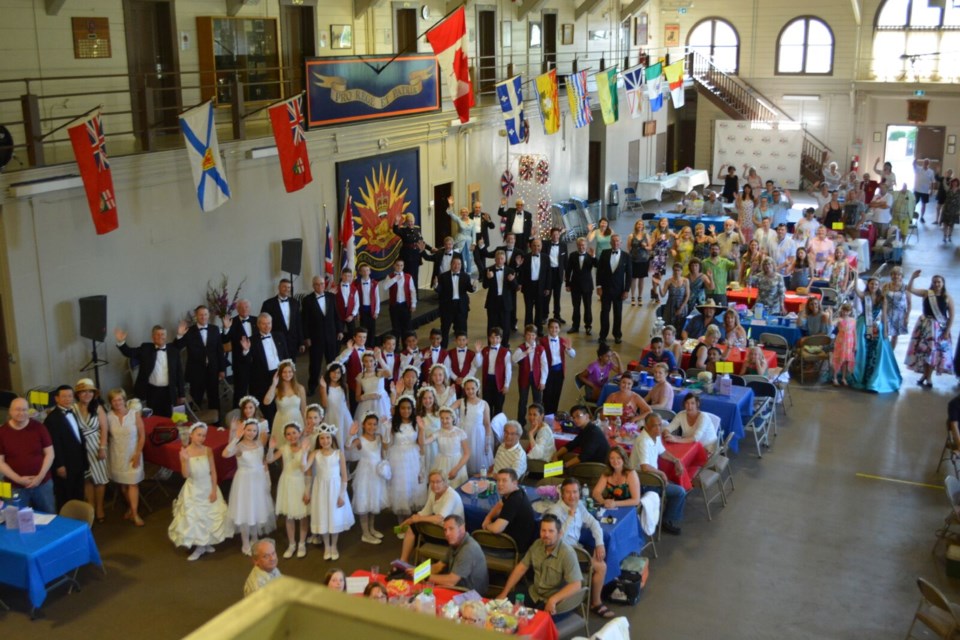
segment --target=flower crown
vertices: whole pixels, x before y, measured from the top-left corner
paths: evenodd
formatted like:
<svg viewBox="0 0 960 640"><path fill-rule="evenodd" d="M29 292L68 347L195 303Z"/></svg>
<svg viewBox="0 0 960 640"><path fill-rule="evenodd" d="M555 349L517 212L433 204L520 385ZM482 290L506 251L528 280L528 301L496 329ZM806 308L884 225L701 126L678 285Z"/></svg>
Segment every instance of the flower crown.
<svg viewBox="0 0 960 640"><path fill-rule="evenodd" d="M437 411L438 415L444 413L450 413L455 419L456 417L456 413L451 407L447 406L442 406Z"/></svg>
<svg viewBox="0 0 960 640"><path fill-rule="evenodd" d="M246 395L241 398L237 406L243 406L247 402L251 402L254 404L255 408L259 408L260 403L254 396L250 395Z"/></svg>
<svg viewBox="0 0 960 640"><path fill-rule="evenodd" d="M345 366L342 363L338 362L332 362L334 363L330 363L327 367L327 371L329 371L333 369L334 368L338 368L342 371L340 372L345 372L346 370Z"/></svg>
<svg viewBox="0 0 960 640"><path fill-rule="evenodd" d="M319 425L317 430L319 434L327 434L332 436L337 434L339 430L337 426L332 424L327 423L323 423Z"/></svg>
<svg viewBox="0 0 960 640"><path fill-rule="evenodd" d="M401 377L408 371L412 371L418 375L419 377L420 372L419 368L415 366L411 365L404 366L401 372Z"/></svg>
<svg viewBox="0 0 960 640"><path fill-rule="evenodd" d="M434 387L429 386L422 386L417 392L417 398L428 392L433 393L436 399L436 395Z"/></svg>
<svg viewBox="0 0 960 640"><path fill-rule="evenodd" d="M316 410L320 414L321 418L325 415L325 411L322 406L318 403L313 403L306 405L304 412L305 414L312 410Z"/></svg>
<svg viewBox="0 0 960 640"><path fill-rule="evenodd" d="M369 411L364 413L361 419L361 423L365 422L368 418L372 417L376 418L379 423L380 419L380 415L373 411Z"/></svg>
<svg viewBox="0 0 960 640"><path fill-rule="evenodd" d="M407 400L416 405L416 400L411 394L405 393L398 397L395 404L398 405L402 400Z"/></svg>
<svg viewBox="0 0 960 640"><path fill-rule="evenodd" d="M280 369L279 368L286 364L290 366L293 370L294 372L296 371L296 367L295 362L291 359L288 358L283 360L278 363L278 370Z"/></svg>
<svg viewBox="0 0 960 640"><path fill-rule="evenodd" d="M463 379L461 386L463 386L468 382L472 382L477 385L478 389L481 385L479 380L476 377L472 376L468 376Z"/></svg>
<svg viewBox="0 0 960 640"><path fill-rule="evenodd" d="M197 429L208 429L208 425L206 423L202 422L196 422L190 426L189 433L191 434Z"/></svg>
<svg viewBox="0 0 960 640"><path fill-rule="evenodd" d="M438 368L442 370L446 374L447 370L445 366L439 363L432 365L430 368L431 375L433 371Z"/></svg>
<svg viewBox="0 0 960 640"><path fill-rule="evenodd" d="M258 419L254 418L249 418L244 420L243 425L246 426L250 424L253 424L258 426L259 427L260 422Z"/></svg>
<svg viewBox="0 0 960 640"><path fill-rule="evenodd" d="M284 426L284 432L288 427L292 427L291 426L296 428L298 432L302 433L303 431L303 426L296 422L290 422L285 425Z"/></svg>

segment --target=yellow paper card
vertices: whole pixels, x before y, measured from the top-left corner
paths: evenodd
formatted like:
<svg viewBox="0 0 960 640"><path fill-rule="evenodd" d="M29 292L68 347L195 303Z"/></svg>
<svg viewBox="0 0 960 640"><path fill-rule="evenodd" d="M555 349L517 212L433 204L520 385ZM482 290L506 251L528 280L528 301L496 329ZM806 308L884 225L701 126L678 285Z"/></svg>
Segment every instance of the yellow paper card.
<svg viewBox="0 0 960 640"><path fill-rule="evenodd" d="M49 403L49 393L40 391L30 391L28 399L29 403L33 405L47 406Z"/></svg>
<svg viewBox="0 0 960 640"><path fill-rule="evenodd" d="M543 474L544 478L554 477L562 475L563 471L563 460L559 460L559 461L547 463L544 466L544 472Z"/></svg>
<svg viewBox="0 0 960 640"><path fill-rule="evenodd" d="M603 408L603 412L604 416L623 416L623 405L620 403L604 403Z"/></svg>
<svg viewBox="0 0 960 640"><path fill-rule="evenodd" d="M734 369L733 368L733 363L729 362L717 362L715 365L717 373L727 373L732 374Z"/></svg>
<svg viewBox="0 0 960 640"><path fill-rule="evenodd" d="M174 412L171 416L171 420L176 424L180 424L188 422L188 416L184 413Z"/></svg>
<svg viewBox="0 0 960 640"><path fill-rule="evenodd" d="M429 559L414 568L413 583L416 584L424 580L430 576L431 570L431 562Z"/></svg>
<svg viewBox="0 0 960 640"><path fill-rule="evenodd" d="M842 231L844 228L844 224L841 222L833 222L832 225L832 229Z"/></svg>
<svg viewBox="0 0 960 640"><path fill-rule="evenodd" d="M0 498L8 499L12 498L12 484L8 482L0 482Z"/></svg>

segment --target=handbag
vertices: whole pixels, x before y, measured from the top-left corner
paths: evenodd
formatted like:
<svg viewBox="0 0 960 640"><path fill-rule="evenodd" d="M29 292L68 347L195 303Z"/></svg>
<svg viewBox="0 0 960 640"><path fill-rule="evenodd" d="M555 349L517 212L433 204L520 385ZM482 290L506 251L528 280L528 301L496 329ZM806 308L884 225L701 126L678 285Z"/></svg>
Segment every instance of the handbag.
<svg viewBox="0 0 960 640"><path fill-rule="evenodd" d="M151 444L159 447L179 439L179 429L175 426L162 426L154 428L149 437Z"/></svg>
<svg viewBox="0 0 960 640"><path fill-rule="evenodd" d="M376 471L379 476L386 481L390 481L392 478L392 469L389 461L385 460L381 460L376 467Z"/></svg>
<svg viewBox="0 0 960 640"><path fill-rule="evenodd" d="M642 592L642 586L640 575L632 572L623 572L619 577L604 585L601 594L603 600L612 604L633 606L638 603Z"/></svg>

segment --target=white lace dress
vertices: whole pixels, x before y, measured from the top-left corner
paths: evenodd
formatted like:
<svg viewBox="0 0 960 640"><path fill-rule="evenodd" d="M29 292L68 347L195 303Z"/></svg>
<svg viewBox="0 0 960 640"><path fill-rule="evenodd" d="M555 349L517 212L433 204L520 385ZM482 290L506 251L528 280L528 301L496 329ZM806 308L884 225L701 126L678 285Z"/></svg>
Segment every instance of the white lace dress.
<svg viewBox="0 0 960 640"><path fill-rule="evenodd" d="M338 429L337 442L341 449L347 451L347 460L353 459L345 448L349 431L352 424L352 417L345 392L343 386L328 386L327 391L327 404L324 408L325 413L324 422L336 426Z"/></svg>
<svg viewBox="0 0 960 640"><path fill-rule="evenodd" d="M364 375L358 377L363 395L376 395L376 398L362 400L358 403L354 418L358 423L362 423L363 416L368 413L374 413L382 418L391 414L391 410L390 397L385 387L385 378L374 375Z"/></svg>
<svg viewBox="0 0 960 640"><path fill-rule="evenodd" d="M486 401L482 400L474 405L465 401L461 408L460 426L466 434L470 443L471 452L467 465L467 471L470 476L478 475L481 469L485 468L489 470L492 466L493 456L486 444L486 432L483 420L485 410L488 406Z"/></svg>
<svg viewBox="0 0 960 640"><path fill-rule="evenodd" d="M234 535L234 525L228 514L228 507L218 486L215 503L209 501L212 486L209 462L207 455L189 457L189 475L172 506L173 519L168 529L168 536L175 546L190 547L204 545L215 545Z"/></svg>
<svg viewBox="0 0 960 640"><path fill-rule="evenodd" d="M361 514L374 514L378 513L388 506L387 495L387 482L377 474L377 465L382 461L381 440L378 435L374 441L370 441L363 437L358 438L361 445L359 453L359 460L352 479L353 489L352 505L354 513Z"/></svg>
<svg viewBox="0 0 960 640"><path fill-rule="evenodd" d="M120 484L137 484L144 479L144 471L143 458L141 453L139 465L134 469L130 461L136 449L138 435L135 410L129 410L122 420L112 411L107 414L109 442L108 449L109 475L111 480Z"/></svg>
<svg viewBox="0 0 960 640"><path fill-rule="evenodd" d="M435 460L439 451L436 437L440 434L441 429L439 416L433 415L423 416L424 428L424 471L428 473L435 468ZM426 443L430 437L434 438L432 442Z"/></svg>
<svg viewBox="0 0 960 640"><path fill-rule="evenodd" d="M303 466L303 459L304 449L294 452L289 444L284 444L280 448L283 464L283 469L278 481L276 504L276 514L285 516L290 519L299 520L309 515L309 508L303 501L303 497L306 490L305 477Z"/></svg>
<svg viewBox="0 0 960 640"><path fill-rule="evenodd" d="M347 491L343 492L344 502L342 506L336 506L341 492L340 450L334 450L331 455L325 455L321 452L317 452L313 464L313 480L310 510L311 522L311 531L315 534L333 534L342 532L352 527L355 521Z"/></svg>
<svg viewBox="0 0 960 640"><path fill-rule="evenodd" d="M387 455L392 471L392 478L388 485L388 499L391 510L397 515L406 515L417 511L425 502L425 479L421 466L420 450L417 441L417 432L413 424L403 423L398 432L389 431L390 442Z"/></svg>
<svg viewBox="0 0 960 640"><path fill-rule="evenodd" d="M298 424L302 428L304 424L299 395L294 394L289 396L277 397L275 401L277 412L275 416L271 432L271 435L278 444L284 441L284 429L287 424L293 423Z"/></svg>
<svg viewBox="0 0 960 640"><path fill-rule="evenodd" d="M448 474L456 465L463 455L463 448L462 444L467 438L466 433L457 426L449 430L441 430L438 437L438 452L432 468L440 470L448 480L449 485L455 489L459 487L468 480L467 465L462 466L454 479L450 480Z"/></svg>
<svg viewBox="0 0 960 640"><path fill-rule="evenodd" d="M276 520L273 501L271 497L269 477L264 467L264 449L259 445L251 449L238 448L236 454L237 470L232 482L229 499L229 514L235 526L257 526L260 533L265 533L275 530Z"/></svg>

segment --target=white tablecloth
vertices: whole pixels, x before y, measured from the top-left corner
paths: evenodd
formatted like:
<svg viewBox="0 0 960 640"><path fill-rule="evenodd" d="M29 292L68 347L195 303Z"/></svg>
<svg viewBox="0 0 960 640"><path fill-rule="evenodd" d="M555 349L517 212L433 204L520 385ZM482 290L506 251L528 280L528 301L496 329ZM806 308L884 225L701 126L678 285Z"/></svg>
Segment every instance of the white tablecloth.
<svg viewBox="0 0 960 640"><path fill-rule="evenodd" d="M651 176L643 179L638 182L636 187L637 195L641 200L662 200L662 191L667 190L679 191L685 194L690 192L694 187L701 186L705 187L710 185L709 174L704 170L692 169L688 172L682 171L667 175L662 178Z"/></svg>

